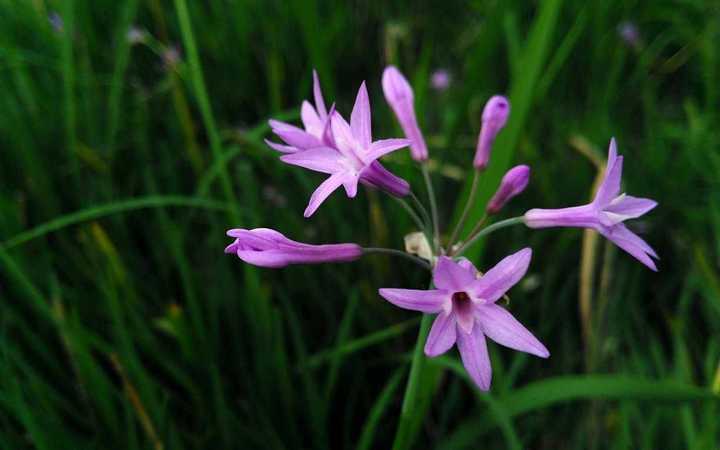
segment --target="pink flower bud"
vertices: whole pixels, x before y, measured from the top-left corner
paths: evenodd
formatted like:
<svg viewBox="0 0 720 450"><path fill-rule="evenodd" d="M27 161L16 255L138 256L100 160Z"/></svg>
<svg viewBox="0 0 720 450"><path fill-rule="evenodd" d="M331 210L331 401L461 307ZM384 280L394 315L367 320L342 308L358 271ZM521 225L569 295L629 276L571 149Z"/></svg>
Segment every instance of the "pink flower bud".
<svg viewBox="0 0 720 450"><path fill-rule="evenodd" d="M382 77L382 86L386 100L394 112L406 137L411 141L410 149L412 158L417 161L422 162L428 160L428 150L421 131L418 125L414 109L414 97L412 89L407 80L395 66L388 66L385 70Z"/></svg>
<svg viewBox="0 0 720 450"><path fill-rule="evenodd" d="M519 165L509 170L502 179L500 186L488 204L486 210L488 214L497 214L507 202L514 197L524 191L529 181L530 171L530 167L526 165Z"/></svg>
<svg viewBox="0 0 720 450"><path fill-rule="evenodd" d="M484 108L482 116L482 124L478 139L475 156L473 164L476 169L481 170L485 169L488 163L492 146L496 136L505 125L510 111L510 104L507 98L497 95L490 98Z"/></svg>

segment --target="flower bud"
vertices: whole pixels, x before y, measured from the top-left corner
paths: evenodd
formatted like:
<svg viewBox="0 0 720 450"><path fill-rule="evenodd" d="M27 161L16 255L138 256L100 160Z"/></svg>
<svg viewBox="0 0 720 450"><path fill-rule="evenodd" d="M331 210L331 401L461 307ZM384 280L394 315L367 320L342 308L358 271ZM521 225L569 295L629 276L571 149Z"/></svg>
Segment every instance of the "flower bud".
<svg viewBox="0 0 720 450"><path fill-rule="evenodd" d="M312 264L316 263L352 261L362 256L362 249L359 245L351 243L318 245L305 244L291 240L275 230L264 228L257 228L252 230L242 229L232 229L227 232L228 236L235 238L235 241L225 248L225 253L234 253L244 262L261 267L274 268L284 267L291 264Z"/></svg>
<svg viewBox="0 0 720 450"><path fill-rule="evenodd" d="M382 86L386 100L391 107L396 116L405 135L411 142L410 148L412 158L417 161L422 162L428 160L428 150L422 134L419 128L416 117L414 107L414 97L412 89L407 80L395 66L388 66L385 70L382 77Z"/></svg>
<svg viewBox="0 0 720 450"><path fill-rule="evenodd" d="M484 108L482 115L482 124L478 139L475 156L473 164L476 169L481 170L485 169L488 163L492 146L496 136L505 125L510 111L510 104L507 98L497 95L489 99Z"/></svg>
<svg viewBox="0 0 720 450"><path fill-rule="evenodd" d="M507 202L514 197L524 191L529 181L530 171L530 167L526 165L519 165L509 170L502 179L500 186L488 204L486 210L488 214L495 214L500 211Z"/></svg>

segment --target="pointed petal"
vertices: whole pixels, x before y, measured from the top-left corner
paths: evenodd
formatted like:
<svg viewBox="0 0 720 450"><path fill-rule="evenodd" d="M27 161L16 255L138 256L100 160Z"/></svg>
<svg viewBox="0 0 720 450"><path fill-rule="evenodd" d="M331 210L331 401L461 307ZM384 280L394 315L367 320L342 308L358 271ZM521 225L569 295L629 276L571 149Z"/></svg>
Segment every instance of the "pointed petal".
<svg viewBox="0 0 720 450"><path fill-rule="evenodd" d="M357 195L357 191L359 179L357 176L353 177L348 176L344 182L343 181L343 186L345 190L348 197L353 199Z"/></svg>
<svg viewBox="0 0 720 450"><path fill-rule="evenodd" d="M450 297L448 293L440 290L418 290L406 289L380 288L378 293L388 301L401 308L428 313L436 313L442 310L446 303L450 301Z"/></svg>
<svg viewBox="0 0 720 450"><path fill-rule="evenodd" d="M456 343L456 324L453 315L442 311L436 318L433 324L426 341L424 349L425 354L430 357L438 356L449 350Z"/></svg>
<svg viewBox="0 0 720 450"><path fill-rule="evenodd" d="M328 147L319 147L305 150L294 153L281 156L280 160L286 163L316 171L330 174L342 171L344 167L342 163L343 156L335 149Z"/></svg>
<svg viewBox="0 0 720 450"><path fill-rule="evenodd" d="M319 138L321 137L324 129L323 121L319 118L317 113L310 103L307 101L303 101L301 109L301 119L303 123L305 130L312 135Z"/></svg>
<svg viewBox="0 0 720 450"><path fill-rule="evenodd" d="M281 121L274 119L268 119L268 123L273 131L280 130L287 130L304 131L301 129L291 124Z"/></svg>
<svg viewBox="0 0 720 450"><path fill-rule="evenodd" d="M331 193L341 185L345 178L345 173L335 173L318 186L318 188L313 192L308 205L304 212L304 217L310 217Z"/></svg>
<svg viewBox="0 0 720 450"><path fill-rule="evenodd" d="M367 148L372 143L371 126L371 112L368 93L365 82L363 82L360 87L356 99L351 115L350 123L353 135L363 148Z"/></svg>
<svg viewBox="0 0 720 450"><path fill-rule="evenodd" d="M437 288L455 292L467 290L475 280L475 279L468 271L447 257L441 255L433 272L433 282Z"/></svg>
<svg viewBox="0 0 720 450"><path fill-rule="evenodd" d="M614 226L600 231L601 234L641 262L653 271L658 271L656 265L650 256L659 259L655 251L642 239L622 224L618 224Z"/></svg>
<svg viewBox="0 0 720 450"><path fill-rule="evenodd" d="M298 151L299 151L299 149L295 147L287 145L276 143L264 138L264 142L271 148L279 152L284 153L294 153Z"/></svg>
<svg viewBox="0 0 720 450"><path fill-rule="evenodd" d="M464 257L461 257L457 262L460 266L466 270L476 279L479 273L479 272L476 268L472 263L471 261Z"/></svg>
<svg viewBox="0 0 720 450"><path fill-rule="evenodd" d="M356 158L355 153L358 144L356 142L349 124L345 120L339 113L335 112L330 119L333 142L334 141L338 150L344 155L350 158Z"/></svg>
<svg viewBox="0 0 720 450"><path fill-rule="evenodd" d="M327 112L324 101L322 93L318 75L316 70L313 70L313 87L315 106L319 116L322 121L327 117Z"/></svg>
<svg viewBox="0 0 720 450"><path fill-rule="evenodd" d="M602 208L606 205L620 193L620 187L622 172L623 160L622 156L617 156L616 144L613 137L610 144L608 159L606 168L604 178L596 194L594 202Z"/></svg>
<svg viewBox="0 0 720 450"><path fill-rule="evenodd" d="M505 309L495 304L490 304L477 308L477 314L483 331L487 337L504 346L520 351L528 353L544 358L549 357L549 352L543 344L537 339L519 322Z"/></svg>
<svg viewBox="0 0 720 450"><path fill-rule="evenodd" d="M307 132L298 128L294 129L277 129L273 130L276 135L289 145L302 150L310 148L319 147L323 145L318 138Z"/></svg>
<svg viewBox="0 0 720 450"><path fill-rule="evenodd" d="M604 211L619 215L627 219L640 217L657 206L657 202L653 200L644 198L640 198L627 195L622 195L611 202L604 210Z"/></svg>
<svg viewBox="0 0 720 450"><path fill-rule="evenodd" d="M385 155L402 148L407 147L410 143L410 141L406 139L386 139L373 142L370 145L367 153L363 157L366 163L376 160Z"/></svg>
<svg viewBox="0 0 720 450"><path fill-rule="evenodd" d="M501 297L524 276L528 268L532 255L532 250L529 248L525 248L503 259L478 280L474 282L470 291L475 297L484 299L490 303L497 301Z"/></svg>
<svg viewBox="0 0 720 450"><path fill-rule="evenodd" d="M475 327L473 333L469 334L463 333L458 333L457 338L457 343L463 364L471 378L478 386L481 390L486 391L490 389L492 374L492 370L485 337L482 332L480 327Z"/></svg>

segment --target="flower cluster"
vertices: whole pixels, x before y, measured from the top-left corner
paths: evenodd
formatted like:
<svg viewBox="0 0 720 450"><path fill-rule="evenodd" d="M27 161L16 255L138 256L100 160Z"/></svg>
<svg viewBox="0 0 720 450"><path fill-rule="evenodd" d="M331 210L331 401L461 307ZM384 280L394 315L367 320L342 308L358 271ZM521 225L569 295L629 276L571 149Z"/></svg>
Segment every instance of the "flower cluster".
<svg viewBox="0 0 720 450"><path fill-rule="evenodd" d="M624 221L641 216L658 205L654 201L621 193L622 156L618 156L615 141L611 140L604 178L593 201L586 205L557 209L531 209L523 215L486 225L487 221L499 214L507 203L527 187L531 169L525 165L514 166L503 177L495 194L485 207L485 214L464 240L456 240L473 208L478 179L490 162L491 151L496 137L504 127L510 115L510 102L503 96L491 96L483 111L473 166L471 193L464 211L447 241L439 229L438 213L428 166L429 152L415 113L413 89L398 68L391 66L384 70L381 83L385 97L406 138L373 140L369 96L365 83L361 84L348 122L332 105L328 108L324 100L317 72L313 72L314 105L305 100L301 107L302 127L270 119L271 130L281 142L266 141L267 145L281 154L280 161L329 175L311 195L303 216L310 217L335 190L342 186L347 196L354 199L359 184L381 190L398 199L421 230L406 236L407 250L365 247L352 243L315 245L293 241L272 229L232 229L226 233L235 240L224 250L247 263L263 267L276 268L297 264L352 261L373 252L406 257L432 272L432 287L426 290L379 288L379 296L401 308L436 315L424 344L425 354L430 357L441 355L456 344L467 372L481 390L490 389L492 372L486 338L506 347L545 358L549 356L548 349L498 302L527 272L532 256L531 248L519 249L483 273L461 254L478 240L500 228L523 223L529 228L572 227L593 229L654 271L658 256L648 244L624 225ZM407 147L421 169L430 201L430 212L412 192L408 182L387 170L379 161L383 156Z"/></svg>

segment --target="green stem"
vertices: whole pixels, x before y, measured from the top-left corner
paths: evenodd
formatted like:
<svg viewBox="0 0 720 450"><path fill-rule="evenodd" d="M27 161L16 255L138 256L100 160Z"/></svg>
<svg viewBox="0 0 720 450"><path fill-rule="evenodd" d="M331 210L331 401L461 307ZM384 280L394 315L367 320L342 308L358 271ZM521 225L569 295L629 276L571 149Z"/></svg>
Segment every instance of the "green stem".
<svg viewBox="0 0 720 450"><path fill-rule="evenodd" d="M458 257L462 255L465 250L466 250L482 237L487 235L499 229L511 226L518 224L523 223L525 217L521 216L516 217L504 220L491 225L485 228L480 231L475 235L469 238L467 242L461 246L455 254Z"/></svg>
<svg viewBox="0 0 720 450"><path fill-rule="evenodd" d="M463 229L476 195L479 178L479 171L474 169L474 173L471 187L468 199L465 205L464 209L460 218L454 229L448 242L447 247L451 249L455 242L461 230Z"/></svg>
<svg viewBox="0 0 720 450"><path fill-rule="evenodd" d="M403 450L407 449L410 443L410 434L412 420L417 402L419 384L419 380L424 366L424 362L423 348L429 332L433 317L429 314L424 314L420 326L419 332L411 362L410 371L403 399L399 421L392 450Z"/></svg>
<svg viewBox="0 0 720 450"><path fill-rule="evenodd" d="M222 160L223 156L222 145L213 114L208 96L192 28L186 0L175 0L175 6L177 11L179 24L185 48L187 53L191 79L204 125L208 134L211 150L216 161ZM219 176L225 197L231 204L231 221L240 224L240 214L237 208L238 203L233 192L229 175L223 166Z"/></svg>
<svg viewBox="0 0 720 450"><path fill-rule="evenodd" d="M394 199L399 203L412 218L416 225L419 227L421 231L425 231L428 225L422 220L420 218L413 208L403 199L398 197L390 196Z"/></svg>
<svg viewBox="0 0 720 450"><path fill-rule="evenodd" d="M398 256L403 257L410 260L424 268L424 269L431 270L430 263L421 258L415 256L405 252L399 250L387 248L371 247L363 248L363 254L386 254L394 256Z"/></svg>
<svg viewBox="0 0 720 450"><path fill-rule="evenodd" d="M409 194L412 199L420 212L422 214L424 223L425 223L427 227L431 225L431 218L426 208L414 193L411 190Z"/></svg>
<svg viewBox="0 0 720 450"><path fill-rule="evenodd" d="M427 190L430 203L434 236L434 240L433 247L436 253L440 253L439 250L440 246L438 213L435 195L427 164L428 163L423 163L421 167Z"/></svg>

